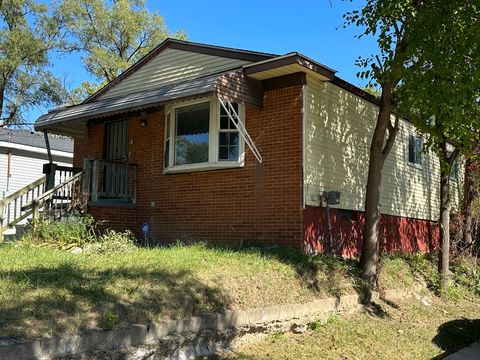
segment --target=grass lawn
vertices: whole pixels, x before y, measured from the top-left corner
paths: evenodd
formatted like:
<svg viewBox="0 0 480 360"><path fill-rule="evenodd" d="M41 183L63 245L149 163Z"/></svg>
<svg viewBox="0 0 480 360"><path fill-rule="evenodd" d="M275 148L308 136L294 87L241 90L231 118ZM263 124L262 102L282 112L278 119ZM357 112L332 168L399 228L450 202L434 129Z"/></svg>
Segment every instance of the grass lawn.
<svg viewBox="0 0 480 360"><path fill-rule="evenodd" d="M47 337L99 326L109 328L130 323L144 323L170 317L181 317L208 312L219 312L225 309L244 309L284 303L309 302L319 297L359 291L359 286L354 279L355 264L326 258L311 259L296 251L289 249L281 249L266 253L258 250L235 251L208 247L203 245L175 246L169 248L141 249L115 254L74 254L70 252L20 244L0 247L0 333L2 337Z"/></svg>
<svg viewBox="0 0 480 360"><path fill-rule="evenodd" d="M225 359L345 359L441 359L446 355L474 342L480 340L480 298L463 299L456 302L443 300L431 295L432 305L428 307L419 301L412 299L396 303L380 303L381 309L349 316L332 316L326 325L319 325L302 334L287 333L270 336L259 342L241 347L238 351Z"/></svg>
<svg viewBox="0 0 480 360"><path fill-rule="evenodd" d="M121 253L96 254L92 253L73 254L69 251L18 244L0 246L0 337L25 338L50 337L95 327L113 328L135 323L182 317L209 312L220 312L226 309L242 309L263 307L278 304L310 302L318 298L365 292L365 286L359 279L354 261L319 256L312 258L298 251L282 248L267 250L252 249L234 250L209 247L205 245L178 246L150 249L138 249ZM361 354L355 355L359 348L382 342L381 346L370 350L382 354L392 354L392 358L402 355L393 350L397 346L411 347L408 358L436 354L441 350L430 342L440 324L463 316L474 317L480 302L472 303L463 300L458 306L451 302L425 309L421 304L386 306L384 316L356 315L352 318L334 318L329 325L303 335L277 335L260 344L242 349L238 358L277 358L317 358L318 353L324 351L334 359L343 354L349 359L362 358ZM433 265L420 256L412 256L408 262L403 257L386 257L382 259L380 282L384 288L407 288L413 285L419 276L418 270Z"/></svg>

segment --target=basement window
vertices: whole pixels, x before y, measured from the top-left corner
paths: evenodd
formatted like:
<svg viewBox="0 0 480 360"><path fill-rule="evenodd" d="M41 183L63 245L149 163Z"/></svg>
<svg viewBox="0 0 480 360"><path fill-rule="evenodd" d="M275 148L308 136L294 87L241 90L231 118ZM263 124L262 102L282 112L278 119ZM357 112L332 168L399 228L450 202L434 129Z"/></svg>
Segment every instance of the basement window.
<svg viewBox="0 0 480 360"><path fill-rule="evenodd" d="M166 107L165 126L164 161L164 172L186 172L243 166L244 150L244 141L232 120L228 116L217 99L206 99L173 104ZM244 107L232 102L233 107L240 117L240 121L244 122Z"/></svg>
<svg viewBox="0 0 480 360"><path fill-rule="evenodd" d="M421 167L423 163L423 140L422 138L415 135L409 135L408 148L408 160L409 164Z"/></svg>

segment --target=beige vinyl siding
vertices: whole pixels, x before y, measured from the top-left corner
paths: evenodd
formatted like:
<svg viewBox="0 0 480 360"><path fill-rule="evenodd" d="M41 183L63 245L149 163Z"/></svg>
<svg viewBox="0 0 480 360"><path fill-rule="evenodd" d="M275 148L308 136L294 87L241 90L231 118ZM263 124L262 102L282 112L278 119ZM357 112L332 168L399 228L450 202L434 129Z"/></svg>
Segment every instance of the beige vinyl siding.
<svg viewBox="0 0 480 360"><path fill-rule="evenodd" d="M99 99L106 99L131 93L146 90L157 88L163 85L200 77L239 67L249 63L248 61L227 58L168 48L159 54L153 59L138 70L114 86L104 94L99 97Z"/></svg>
<svg viewBox="0 0 480 360"><path fill-rule="evenodd" d="M341 204L337 207L346 209L363 211L368 162L369 147L378 109L375 105L331 83L321 82L308 77L305 98L305 204L319 206L319 194L325 190L341 191ZM410 123L401 119L399 132L395 143L385 163L382 175L381 202L381 213L423 219L437 220L439 211L439 174L440 170L438 158L431 152L423 154L423 166L419 168L408 164L408 134L415 134L415 127ZM459 185L452 182L454 203L458 202Z"/></svg>

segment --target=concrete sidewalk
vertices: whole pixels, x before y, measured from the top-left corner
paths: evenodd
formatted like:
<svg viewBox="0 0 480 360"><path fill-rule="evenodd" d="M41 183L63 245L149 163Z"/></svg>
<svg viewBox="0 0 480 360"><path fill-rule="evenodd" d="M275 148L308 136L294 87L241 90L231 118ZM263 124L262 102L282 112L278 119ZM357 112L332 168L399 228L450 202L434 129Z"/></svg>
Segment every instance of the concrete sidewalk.
<svg viewBox="0 0 480 360"><path fill-rule="evenodd" d="M468 347L464 348L461 350L445 358L444 360L479 360L480 358L480 342L477 342Z"/></svg>

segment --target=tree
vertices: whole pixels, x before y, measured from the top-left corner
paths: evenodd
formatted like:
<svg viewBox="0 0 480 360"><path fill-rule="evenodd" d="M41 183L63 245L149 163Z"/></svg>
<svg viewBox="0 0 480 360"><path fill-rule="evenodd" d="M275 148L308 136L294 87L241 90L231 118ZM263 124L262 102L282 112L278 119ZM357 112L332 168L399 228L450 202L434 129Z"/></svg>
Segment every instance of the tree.
<svg viewBox="0 0 480 360"><path fill-rule="evenodd" d="M425 2L422 20L417 30L424 35L415 43L415 53L409 63L410 71L406 72L401 90L399 107L403 113L407 114L421 132L427 135L426 147L432 150L438 155L440 162L440 226L439 271L445 281L449 275L450 231L450 173L455 160L462 153L468 156L474 144L478 142L480 123L480 108L478 103L480 94L480 45L478 41L480 30L478 23L480 16L480 4L461 0Z"/></svg>
<svg viewBox="0 0 480 360"><path fill-rule="evenodd" d="M84 53L83 62L88 72L95 77L98 83L84 82L80 88L76 90L75 99L90 95L101 87L115 78L123 71L142 57L167 37L186 38L185 33L181 31L171 34L167 30L164 20L158 13L151 13L145 6L145 0L65 0L60 8L60 13L66 20L70 32L73 38L73 48Z"/></svg>
<svg viewBox="0 0 480 360"><path fill-rule="evenodd" d="M25 124L24 113L33 107L55 103L59 104L63 102L66 94L60 80L53 75L49 69L50 62L49 55L53 50L60 49L64 45L62 24L57 17L53 16L46 5L38 3L32 0L5 0L0 3L0 127L15 124Z"/></svg>
<svg viewBox="0 0 480 360"><path fill-rule="evenodd" d="M391 117L395 107L397 91L402 79L406 61L409 57L409 39L416 28L410 24L414 21L417 11L417 2L406 0L399 1L393 0L367 0L365 6L360 10L355 10L344 15L346 25L355 25L364 30L360 36L376 36L379 53L366 58L358 58L357 65L366 69L358 74L360 77L369 79L372 86L380 89L379 109L369 152L369 161L365 200L365 219L364 232L360 262L362 277L372 285L376 284L379 258L380 187L381 183L383 165L393 145L398 130L399 118L397 114L393 123Z"/></svg>
<svg viewBox="0 0 480 360"><path fill-rule="evenodd" d="M441 202L442 238L441 253L444 258L448 252L448 220L446 216L450 203L448 195L449 171L460 150L470 143L476 117L478 95L476 79L480 79L476 63L479 58L477 53L478 41L478 3L455 0L447 2L441 0L426 2L419 0L367 0L363 9L345 14L346 23L360 26L363 32L360 36L371 35L376 38L379 50L378 55L358 60L358 64L366 69L358 74L381 88L379 111L371 144L365 203L365 226L360 265L363 277L371 284L375 284L379 253L379 238L378 227L380 218L379 201L382 167L389 153L398 130L398 114L406 114L414 119L421 131L431 135L428 144L439 155L441 162ZM395 108L396 113L394 125L390 116ZM447 143L454 143L454 150L450 149Z"/></svg>

